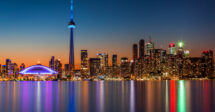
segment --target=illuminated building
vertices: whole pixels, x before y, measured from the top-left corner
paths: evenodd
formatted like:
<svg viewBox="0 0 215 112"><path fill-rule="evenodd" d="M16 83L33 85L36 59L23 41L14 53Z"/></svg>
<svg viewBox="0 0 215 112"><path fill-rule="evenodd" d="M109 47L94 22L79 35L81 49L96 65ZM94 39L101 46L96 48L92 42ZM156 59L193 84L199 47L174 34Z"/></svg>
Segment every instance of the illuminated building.
<svg viewBox="0 0 215 112"><path fill-rule="evenodd" d="M54 71L55 63L55 58L56 57L52 56L49 62L49 68L53 69Z"/></svg>
<svg viewBox="0 0 215 112"><path fill-rule="evenodd" d="M202 76L205 77L206 76L211 77L214 73L214 64L213 51L211 50L204 50L206 51L202 51L202 67L201 71L202 69L201 73L202 71Z"/></svg>
<svg viewBox="0 0 215 112"><path fill-rule="evenodd" d="M2 75L2 65L0 63L0 75Z"/></svg>
<svg viewBox="0 0 215 112"><path fill-rule="evenodd" d="M142 76L144 71L144 63L145 49L145 42L142 38L139 42L139 53L138 66L138 76Z"/></svg>
<svg viewBox="0 0 215 112"><path fill-rule="evenodd" d="M21 74L25 77L29 79L29 78L33 80L39 77L45 77L45 79L51 77L56 78L57 72L50 68L42 65L34 65L29 67L28 67L25 69L21 71L20 70L20 74Z"/></svg>
<svg viewBox="0 0 215 112"><path fill-rule="evenodd" d="M143 59L145 54L145 42L142 38L139 42L139 58Z"/></svg>
<svg viewBox="0 0 215 112"><path fill-rule="evenodd" d="M104 74L108 75L110 73L109 64L109 57L107 53L105 53L104 56Z"/></svg>
<svg viewBox="0 0 215 112"><path fill-rule="evenodd" d="M184 50L184 56L185 58L189 58L190 56L190 51L188 50Z"/></svg>
<svg viewBox="0 0 215 112"><path fill-rule="evenodd" d="M88 51L86 50L81 50L81 74L83 75L87 75L88 71Z"/></svg>
<svg viewBox="0 0 215 112"><path fill-rule="evenodd" d="M99 57L100 61L100 67L99 68L101 72L104 72L104 54L102 53L98 53L97 56L98 59Z"/></svg>
<svg viewBox="0 0 215 112"><path fill-rule="evenodd" d="M67 77L69 74L69 64L65 64L64 67L64 73Z"/></svg>
<svg viewBox="0 0 215 112"><path fill-rule="evenodd" d="M6 59L6 76L9 77L10 77L10 76L12 73L11 68L11 64L12 64L10 59Z"/></svg>
<svg viewBox="0 0 215 112"><path fill-rule="evenodd" d="M151 39L150 37L149 40L146 44L146 55L151 56L152 55L152 51L154 48L154 44Z"/></svg>
<svg viewBox="0 0 215 112"><path fill-rule="evenodd" d="M100 75L101 71L100 72L101 61L100 63L101 59L99 58L91 58L89 59L90 67L90 74L91 76L95 76Z"/></svg>
<svg viewBox="0 0 215 112"><path fill-rule="evenodd" d="M150 73L151 71L151 75L160 75L161 73L161 64L162 60L165 60L165 51L161 49L154 49L152 53L152 57L150 61L148 62L150 63L149 66L150 64L149 70L151 70ZM164 55L163 57L161 56Z"/></svg>
<svg viewBox="0 0 215 112"><path fill-rule="evenodd" d="M120 76L126 78L126 77L130 77L130 64L127 57L122 57L120 61Z"/></svg>
<svg viewBox="0 0 215 112"><path fill-rule="evenodd" d="M74 59L74 33L75 23L73 17L73 0L71 0L71 9L70 7L71 10L70 21L68 25L68 26L70 30L70 47L69 62L69 75L73 75L73 70L75 69L74 62L75 64Z"/></svg>
<svg viewBox="0 0 215 112"><path fill-rule="evenodd" d="M135 62L138 58L138 45L137 44L133 44L133 59Z"/></svg>
<svg viewBox="0 0 215 112"><path fill-rule="evenodd" d="M2 77L5 78L7 77L7 73L6 75L7 71L6 67L7 69L6 65L2 65Z"/></svg>
<svg viewBox="0 0 215 112"><path fill-rule="evenodd" d="M168 64L168 58L167 51L162 49L161 52L160 57L161 55L160 60L160 69L162 73L161 74L167 73L169 71L167 70Z"/></svg>
<svg viewBox="0 0 215 112"><path fill-rule="evenodd" d="M54 63L54 69L52 70L55 70L58 74L58 78L62 78L62 62L61 64L60 59L56 59Z"/></svg>
<svg viewBox="0 0 215 112"><path fill-rule="evenodd" d="M176 60L176 56L171 54L168 54L167 57L167 70L170 76L176 75L177 69Z"/></svg>
<svg viewBox="0 0 215 112"><path fill-rule="evenodd" d="M20 66L20 71L21 71L25 69L25 64L23 62Z"/></svg>
<svg viewBox="0 0 215 112"><path fill-rule="evenodd" d="M183 51L184 44L181 40L179 43L178 41L178 48L177 55L180 57L178 58L182 58L184 55L184 49Z"/></svg>
<svg viewBox="0 0 215 112"><path fill-rule="evenodd" d="M112 71L113 77L116 77L118 75L117 70L118 72L118 67L117 60L117 56L118 55L114 54L112 56Z"/></svg>
<svg viewBox="0 0 215 112"><path fill-rule="evenodd" d="M117 68L118 67L117 62L117 56L118 55L114 54L112 56L112 66L113 68Z"/></svg>
<svg viewBox="0 0 215 112"><path fill-rule="evenodd" d="M184 75L182 76L189 78L194 78L201 77L202 75L201 71L202 65L202 58L200 57L193 57L189 58L186 58L184 61L184 67L183 65L184 70L182 71L184 71Z"/></svg>
<svg viewBox="0 0 215 112"><path fill-rule="evenodd" d="M131 73L135 75L138 73L136 73L137 71L137 66L138 52L138 45L137 44L133 44L133 61L131 67Z"/></svg>
<svg viewBox="0 0 215 112"><path fill-rule="evenodd" d="M176 55L176 48L174 43L170 43L169 46L169 54L174 55Z"/></svg>
<svg viewBox="0 0 215 112"><path fill-rule="evenodd" d="M18 78L19 73L19 69L17 64L16 63L12 63L11 65L11 69L12 73L10 78Z"/></svg>
<svg viewBox="0 0 215 112"><path fill-rule="evenodd" d="M181 41L179 41L178 44L178 48L176 62L178 69L178 71L177 76L178 74L181 78L183 75L183 67L184 63L183 65L184 61L184 49L183 51L184 43Z"/></svg>
<svg viewBox="0 0 215 112"><path fill-rule="evenodd" d="M104 66L106 70L108 67L108 62L109 58L108 60L108 54L106 52L104 55Z"/></svg>
<svg viewBox="0 0 215 112"><path fill-rule="evenodd" d="M160 56L161 60L161 63L166 63L167 55L166 50L163 50L162 48L161 53L161 58Z"/></svg>

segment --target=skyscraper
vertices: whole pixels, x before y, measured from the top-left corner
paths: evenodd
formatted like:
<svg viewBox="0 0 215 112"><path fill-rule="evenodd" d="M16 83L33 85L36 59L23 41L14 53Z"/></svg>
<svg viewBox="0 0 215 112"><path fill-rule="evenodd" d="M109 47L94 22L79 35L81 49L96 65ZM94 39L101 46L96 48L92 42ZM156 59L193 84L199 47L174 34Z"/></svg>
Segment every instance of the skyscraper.
<svg viewBox="0 0 215 112"><path fill-rule="evenodd" d="M214 73L214 66L213 51L211 50L204 50L206 51L202 51L201 58L202 56L201 65L202 65L201 68L201 72L203 76L206 76L211 77Z"/></svg>
<svg viewBox="0 0 215 112"><path fill-rule="evenodd" d="M12 72L11 69L11 64L12 64L10 59L6 59L6 76L10 76Z"/></svg>
<svg viewBox="0 0 215 112"><path fill-rule="evenodd" d="M170 43L169 46L169 54L174 55L176 55L176 51L175 44L174 43Z"/></svg>
<svg viewBox="0 0 215 112"><path fill-rule="evenodd" d="M131 67L131 73L135 75L136 75L137 67L138 51L138 45L137 44L133 44L133 61Z"/></svg>
<svg viewBox="0 0 215 112"><path fill-rule="evenodd" d="M133 58L134 62L137 60L138 56L138 45L137 44L133 44Z"/></svg>
<svg viewBox="0 0 215 112"><path fill-rule="evenodd" d="M106 72L109 66L108 65L109 57L108 59L108 54L106 52L104 55L104 68L105 72Z"/></svg>
<svg viewBox="0 0 215 112"><path fill-rule="evenodd" d="M145 54L144 55L145 49L145 42L142 38L139 42L139 58L143 59Z"/></svg>
<svg viewBox="0 0 215 112"><path fill-rule="evenodd" d="M151 39L150 37L149 40L146 44L146 55L151 56L152 55L152 51L154 48L154 44Z"/></svg>
<svg viewBox="0 0 215 112"><path fill-rule="evenodd" d="M126 57L122 57L120 61L120 73L121 77L127 77L131 74L129 73L130 71L129 66L130 68L128 58Z"/></svg>
<svg viewBox="0 0 215 112"><path fill-rule="evenodd" d="M101 63L99 58L90 58L89 62L90 60L90 75L92 76L96 76L100 74L101 73L100 70L100 63Z"/></svg>
<svg viewBox="0 0 215 112"><path fill-rule="evenodd" d="M18 78L19 73L19 69L17 64L16 63L12 63L11 65L11 69L12 73L11 78Z"/></svg>
<svg viewBox="0 0 215 112"><path fill-rule="evenodd" d="M115 77L118 75L117 71L118 71L117 58L117 54L113 54L112 57L112 76Z"/></svg>
<svg viewBox="0 0 215 112"><path fill-rule="evenodd" d="M88 71L88 51L86 50L81 50L81 71L82 75L86 75Z"/></svg>
<svg viewBox="0 0 215 112"><path fill-rule="evenodd" d="M99 57L100 61L100 67L99 68L102 73L104 70L104 54L102 53L98 53L97 56L98 59Z"/></svg>
<svg viewBox="0 0 215 112"><path fill-rule="evenodd" d="M2 65L0 63L0 76L2 72Z"/></svg>
<svg viewBox="0 0 215 112"><path fill-rule="evenodd" d="M52 56L49 62L49 68L50 68L54 70L55 62L55 58L56 57Z"/></svg>
<svg viewBox="0 0 215 112"><path fill-rule="evenodd" d="M57 71L58 75L58 78L62 78L62 62L61 64L60 59L56 59L54 63L55 63L54 66L54 70Z"/></svg>
<svg viewBox="0 0 215 112"><path fill-rule="evenodd" d="M117 54L113 54L112 57L112 66L113 68L117 68Z"/></svg>
<svg viewBox="0 0 215 112"><path fill-rule="evenodd" d="M69 62L69 74L72 75L75 65L74 67L74 39L73 35L74 37L74 32L73 31L75 27L75 23L73 17L73 0L71 0L71 10L70 21L68 25L68 26L70 30L70 47Z"/></svg>
<svg viewBox="0 0 215 112"><path fill-rule="evenodd" d="M23 62L20 66L20 71L21 71L25 69L25 64Z"/></svg>

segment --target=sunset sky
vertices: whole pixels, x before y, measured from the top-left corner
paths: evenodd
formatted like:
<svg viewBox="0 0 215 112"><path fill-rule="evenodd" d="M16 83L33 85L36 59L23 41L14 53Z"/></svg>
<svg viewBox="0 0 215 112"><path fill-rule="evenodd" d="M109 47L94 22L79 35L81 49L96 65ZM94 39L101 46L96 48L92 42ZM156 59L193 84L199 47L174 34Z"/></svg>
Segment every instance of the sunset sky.
<svg viewBox="0 0 215 112"><path fill-rule="evenodd" d="M95 57L96 53L103 52L108 53L110 58L113 53L119 55L118 61L121 56L129 57L131 60L132 52L132 44L137 43L141 39L148 40L148 36L151 35L151 36L156 48L160 48L167 49L170 42L176 43L181 40L185 42L185 49L191 50L191 56L200 56L201 50L210 49L215 50L215 4L214 0L74 0L74 19L77 26L75 30L75 62L78 67L80 60L80 49L87 49L89 53L89 57ZM5 59L8 58L12 59L12 62L19 64L24 62L28 66L36 64L38 60L42 64L47 65L52 55L61 60L63 64L68 63L69 53L69 30L67 26L70 16L70 0L0 0L0 64L5 64Z"/></svg>

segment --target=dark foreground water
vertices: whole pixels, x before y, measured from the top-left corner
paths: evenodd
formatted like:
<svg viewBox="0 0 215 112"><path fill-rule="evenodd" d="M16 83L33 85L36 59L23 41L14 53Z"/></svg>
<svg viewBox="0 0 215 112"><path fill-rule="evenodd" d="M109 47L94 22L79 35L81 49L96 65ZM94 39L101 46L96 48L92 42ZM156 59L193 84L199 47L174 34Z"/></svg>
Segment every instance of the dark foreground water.
<svg viewBox="0 0 215 112"><path fill-rule="evenodd" d="M0 82L0 112L15 112L19 111L26 112L56 112L54 111L64 112L68 111L73 112L133 112L145 112L143 111L152 112L156 112L160 111L163 112L167 111L174 112L176 111L181 112L187 112L191 111L196 112L215 112L215 81L138 81L106 81L90 82L86 81L68 82L57 82L53 81L43 82L29 82Z"/></svg>

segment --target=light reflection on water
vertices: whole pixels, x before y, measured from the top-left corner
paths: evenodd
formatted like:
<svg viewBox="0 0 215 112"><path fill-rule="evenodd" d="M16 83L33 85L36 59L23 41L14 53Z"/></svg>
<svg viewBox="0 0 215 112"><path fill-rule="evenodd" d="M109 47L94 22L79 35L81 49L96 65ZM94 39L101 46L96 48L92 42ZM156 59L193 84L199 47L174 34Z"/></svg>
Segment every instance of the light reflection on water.
<svg viewBox="0 0 215 112"><path fill-rule="evenodd" d="M26 112L53 112L57 111L62 112L68 111L73 112L139 112L159 112L157 111L165 112L187 112L191 111L195 112L199 111L210 112L215 112L215 81L185 81L181 80L179 81L121 81L104 81L90 82L86 81L68 82L57 82L53 81L43 82L30 82L26 81L20 82L0 82L0 112L15 112L19 111Z"/></svg>

